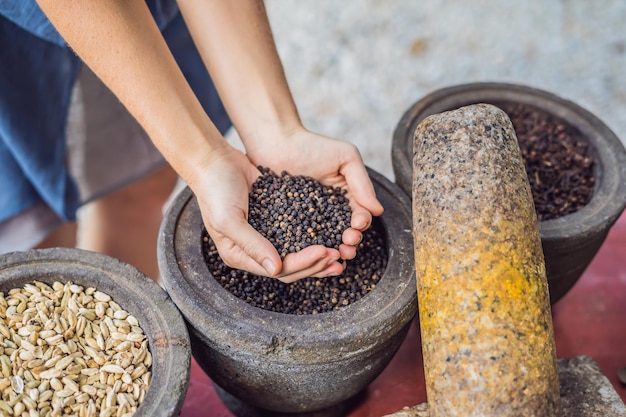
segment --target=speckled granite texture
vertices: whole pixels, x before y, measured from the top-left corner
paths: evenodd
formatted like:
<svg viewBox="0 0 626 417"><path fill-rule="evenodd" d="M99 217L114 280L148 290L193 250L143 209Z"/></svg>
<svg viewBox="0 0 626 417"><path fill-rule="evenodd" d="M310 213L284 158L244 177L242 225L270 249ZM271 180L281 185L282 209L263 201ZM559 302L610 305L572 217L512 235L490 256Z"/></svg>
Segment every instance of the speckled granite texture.
<svg viewBox="0 0 626 417"><path fill-rule="evenodd" d="M570 358L563 358L558 361L558 366L562 408L562 417L626 417L626 407L606 376L602 372L594 360L586 356L579 356ZM383 417L429 417L427 402L412 406L408 406L394 413Z"/></svg>
<svg viewBox="0 0 626 417"><path fill-rule="evenodd" d="M414 136L412 193L413 197L413 230L419 313L427 393L431 416L436 417L486 416L513 417L524 415L539 417L557 417L559 409L559 396L555 346L544 260L535 209L521 154L512 125L505 112L492 105L477 104L430 116L418 125Z"/></svg>
<svg viewBox="0 0 626 417"><path fill-rule="evenodd" d="M551 2L532 0L522 2L442 0L425 1L403 0L314 0L305 1L266 0L269 17L287 76L305 125L321 133L351 141L359 147L366 164L393 180L390 155L392 132L404 111L429 92L452 85L478 81L496 81L522 83L549 91L578 103L603 119L622 140L626 139L626 119L622 115L626 104L626 37L623 27L626 17L626 1L615 0Z"/></svg>

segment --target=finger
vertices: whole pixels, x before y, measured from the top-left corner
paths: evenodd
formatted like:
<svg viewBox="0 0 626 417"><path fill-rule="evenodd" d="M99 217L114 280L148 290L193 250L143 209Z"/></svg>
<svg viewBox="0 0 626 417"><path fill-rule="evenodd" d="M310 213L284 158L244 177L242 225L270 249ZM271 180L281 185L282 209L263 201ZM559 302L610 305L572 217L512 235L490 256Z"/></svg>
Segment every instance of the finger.
<svg viewBox="0 0 626 417"><path fill-rule="evenodd" d="M324 278L341 275L345 268L344 264L334 260L329 265L327 260L325 259L318 262L311 270L321 268L321 272L305 272L293 274L284 277L278 278L281 281L287 283L291 283L296 281L300 279L311 277L318 278Z"/></svg>
<svg viewBox="0 0 626 417"><path fill-rule="evenodd" d="M342 234L342 241L345 245L354 246L358 245L361 241L362 239L362 233L360 230L353 228L347 228Z"/></svg>
<svg viewBox="0 0 626 417"><path fill-rule="evenodd" d="M347 183L348 188L350 191L357 204L363 207L373 215L378 216L382 214L384 210L383 206L377 199L373 185L365 167L362 163L352 163L347 165L341 170Z"/></svg>
<svg viewBox="0 0 626 417"><path fill-rule="evenodd" d="M338 276L342 274L346 267L346 263L341 263L337 261L332 263L319 273L313 276L319 278L326 278L334 276Z"/></svg>
<svg viewBox="0 0 626 417"><path fill-rule="evenodd" d="M228 223L227 228L222 231L217 233L218 236L214 241L222 259L229 267L248 271L254 274L272 277L276 277L281 272L282 264L279 254L272 244L252 227L248 222L235 220ZM230 236L233 238L227 238L224 236Z"/></svg>
<svg viewBox="0 0 626 417"><path fill-rule="evenodd" d="M323 271L336 263L340 256L339 251L319 245L315 245L306 248L296 253L288 254L283 260L283 268L281 274L277 279L287 283L296 281L303 278L319 275Z"/></svg>
<svg viewBox="0 0 626 417"><path fill-rule="evenodd" d="M369 228L371 224L372 218L372 213L365 208L356 204L351 204L352 211L350 224L351 228L355 229L359 231L363 231Z"/></svg>
<svg viewBox="0 0 626 417"><path fill-rule="evenodd" d="M353 259L356 255L357 250L356 246L341 244L339 248L341 259L348 260Z"/></svg>

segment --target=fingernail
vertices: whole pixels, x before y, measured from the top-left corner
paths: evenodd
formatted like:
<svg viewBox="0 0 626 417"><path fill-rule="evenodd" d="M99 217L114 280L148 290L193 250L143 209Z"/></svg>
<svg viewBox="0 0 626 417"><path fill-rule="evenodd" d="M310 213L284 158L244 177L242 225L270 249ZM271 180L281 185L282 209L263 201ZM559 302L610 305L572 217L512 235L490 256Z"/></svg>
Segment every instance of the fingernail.
<svg viewBox="0 0 626 417"><path fill-rule="evenodd" d="M263 260L262 265L263 267L270 276L274 276L276 273L276 266L269 258L265 258L267 259Z"/></svg>
<svg viewBox="0 0 626 417"><path fill-rule="evenodd" d="M327 274L327 277L333 277L341 275L340 273L334 272L329 272L331 273Z"/></svg>
<svg viewBox="0 0 626 417"><path fill-rule="evenodd" d="M335 262L338 261L338 258L331 258L327 264L327 266L329 266Z"/></svg>

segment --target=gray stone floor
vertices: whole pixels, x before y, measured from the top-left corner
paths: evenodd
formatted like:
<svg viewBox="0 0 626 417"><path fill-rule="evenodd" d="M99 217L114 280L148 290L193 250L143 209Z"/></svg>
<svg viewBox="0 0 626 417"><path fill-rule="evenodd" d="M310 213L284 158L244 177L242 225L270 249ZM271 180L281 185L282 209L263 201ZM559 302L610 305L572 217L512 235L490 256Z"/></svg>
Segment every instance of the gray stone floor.
<svg viewBox="0 0 626 417"><path fill-rule="evenodd" d="M392 132L404 111L426 94L441 87L476 81L514 82L540 88L576 102L600 117L624 142L626 138L626 36L626 2L619 0L547 0L480 0L469 2L458 0L267 0L266 5L275 37L288 79L305 125L315 131L355 143L360 149L366 164L390 178L394 179L390 157Z"/></svg>

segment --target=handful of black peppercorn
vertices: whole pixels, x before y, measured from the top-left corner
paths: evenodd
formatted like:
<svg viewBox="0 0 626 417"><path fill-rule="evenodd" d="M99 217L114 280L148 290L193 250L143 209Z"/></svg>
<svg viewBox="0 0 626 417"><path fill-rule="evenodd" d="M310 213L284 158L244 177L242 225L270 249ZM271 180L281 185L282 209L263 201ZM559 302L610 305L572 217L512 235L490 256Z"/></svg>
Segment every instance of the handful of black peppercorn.
<svg viewBox="0 0 626 417"><path fill-rule="evenodd" d="M322 278L308 277L292 283L284 283L277 279L250 274L246 271L229 268L221 259L215 245L204 228L202 233L203 253L209 271L221 286L235 296L251 305L265 310L289 314L316 314L340 309L359 300L376 287L386 268L386 248L382 233L378 229L378 224L375 218L371 227L364 232L355 258L347 262L346 268L340 276ZM328 187L309 177L293 176L283 172L279 177L266 168L259 167L262 174L253 185L249 200L249 222L254 228L271 241L282 257L311 245L321 244L335 249L341 244L343 231L350 226L351 211L344 191L339 188Z"/></svg>
<svg viewBox="0 0 626 417"><path fill-rule="evenodd" d="M322 245L337 250L342 242L342 233L350 226L351 212L348 199L345 195L346 191L338 187L327 186L308 176L292 176L285 172L278 176L268 168L258 167L262 175L256 180L249 195L249 208L248 221L256 230L273 244L283 259L288 253L297 252L311 245Z"/></svg>

